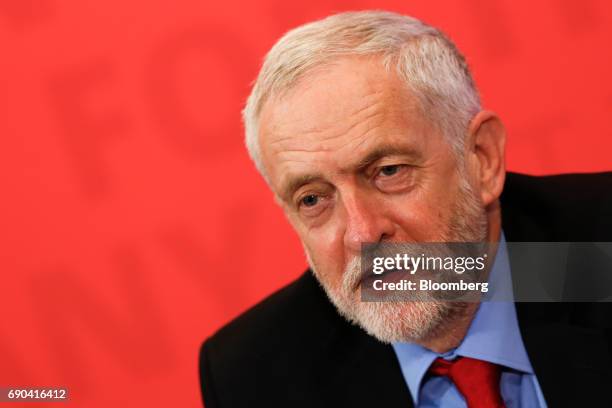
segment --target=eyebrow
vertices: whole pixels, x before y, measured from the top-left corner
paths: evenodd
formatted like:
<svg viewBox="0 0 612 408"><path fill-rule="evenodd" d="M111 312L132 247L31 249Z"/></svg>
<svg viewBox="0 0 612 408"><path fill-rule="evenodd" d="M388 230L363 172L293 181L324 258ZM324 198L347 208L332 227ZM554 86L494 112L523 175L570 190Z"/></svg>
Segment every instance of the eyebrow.
<svg viewBox="0 0 612 408"><path fill-rule="evenodd" d="M421 158L421 154L413 148L388 145L377 148L370 152L356 163L342 170L341 173L358 172L363 171L371 165L382 158L393 155L404 156L417 160ZM301 174L294 177L289 176L288 180L282 184L280 191L280 197L287 202L290 201L290 197L301 187L310 183L326 180L322 173L313 173L311 174Z"/></svg>
<svg viewBox="0 0 612 408"><path fill-rule="evenodd" d="M313 174L302 174L291 178L281 186L281 191L280 195L282 199L288 202L290 199L291 195L301 187L307 184L318 181L323 181L324 179L323 175L318 173Z"/></svg>
<svg viewBox="0 0 612 408"><path fill-rule="evenodd" d="M374 163L382 158L393 155L400 156L406 156L415 160L421 159L421 154L413 148L409 147L402 147L391 145L387 145L375 149L366 155L364 158L360 159L354 167L357 171L361 171L365 169Z"/></svg>

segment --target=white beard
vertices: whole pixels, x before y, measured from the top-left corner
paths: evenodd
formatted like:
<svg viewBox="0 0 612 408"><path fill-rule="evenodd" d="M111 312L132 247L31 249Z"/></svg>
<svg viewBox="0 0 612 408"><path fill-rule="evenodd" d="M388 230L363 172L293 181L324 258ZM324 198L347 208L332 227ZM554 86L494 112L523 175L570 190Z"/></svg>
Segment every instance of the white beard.
<svg viewBox="0 0 612 408"><path fill-rule="evenodd" d="M309 251L305 248L306 254L310 267L339 313L349 321L359 326L372 336L385 343L404 342L419 342L436 336L446 323L464 315L466 303L442 301L430 299L423 301L407 301L369 302L361 301L359 294L359 284L361 277L360 257L356 256L346 266L340 287L331 287L317 269ZM465 177L460 177L462 194L454 206L451 224L446 232L440 235L436 241L441 242L480 242L485 240L487 228L486 213Z"/></svg>

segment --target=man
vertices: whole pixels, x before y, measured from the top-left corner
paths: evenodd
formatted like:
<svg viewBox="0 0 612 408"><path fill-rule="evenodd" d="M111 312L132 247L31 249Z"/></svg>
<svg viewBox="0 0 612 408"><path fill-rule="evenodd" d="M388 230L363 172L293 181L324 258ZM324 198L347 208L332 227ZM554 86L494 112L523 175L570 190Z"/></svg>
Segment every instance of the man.
<svg viewBox="0 0 612 408"><path fill-rule="evenodd" d="M360 267L361 243L500 242L490 278L511 280L512 258L505 241L609 241L612 224L612 174L578 175L538 178L506 174L504 158L506 132L497 114L481 109L478 93L463 56L441 32L415 19L386 12L343 13L298 28L285 35L269 52L244 110L247 148L303 244L311 270L234 321L205 342L200 354L200 373L205 404L209 407L265 406L299 407L562 406L566 404L612 404L606 384L612 386L609 319L604 307L592 304L515 304L508 302L363 302L359 295L364 283Z"/></svg>

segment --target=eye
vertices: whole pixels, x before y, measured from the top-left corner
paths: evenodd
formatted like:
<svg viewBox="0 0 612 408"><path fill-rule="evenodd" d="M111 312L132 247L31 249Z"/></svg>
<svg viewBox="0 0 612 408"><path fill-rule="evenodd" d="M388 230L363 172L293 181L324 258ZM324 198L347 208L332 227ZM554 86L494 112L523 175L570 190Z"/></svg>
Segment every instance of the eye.
<svg viewBox="0 0 612 408"><path fill-rule="evenodd" d="M414 173L411 166L404 164L398 164L396 165L388 165L380 166L377 170L373 181L379 190L388 193L397 193L408 190L414 183Z"/></svg>
<svg viewBox="0 0 612 408"><path fill-rule="evenodd" d="M318 202L319 201L319 197L313 194L309 194L305 196L300 200L301 204L307 207L311 207L315 206Z"/></svg>
<svg viewBox="0 0 612 408"><path fill-rule="evenodd" d="M325 213L330 206L330 202L329 198L325 194L317 193L307 193L297 200L297 211L303 218L311 221L320 219L321 215Z"/></svg>
<svg viewBox="0 0 612 408"><path fill-rule="evenodd" d="M387 165L389 166L384 166L380 168L380 174L384 175L385 176L392 176L396 174L400 169L400 165Z"/></svg>

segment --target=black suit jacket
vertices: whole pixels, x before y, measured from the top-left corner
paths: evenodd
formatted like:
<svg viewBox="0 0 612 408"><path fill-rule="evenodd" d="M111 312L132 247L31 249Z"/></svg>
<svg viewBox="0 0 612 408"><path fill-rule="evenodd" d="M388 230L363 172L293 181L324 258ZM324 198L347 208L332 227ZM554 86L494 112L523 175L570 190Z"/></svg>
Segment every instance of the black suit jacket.
<svg viewBox="0 0 612 408"><path fill-rule="evenodd" d="M205 341L200 351L200 378L204 401L207 408L246 407L413 407L410 394L391 346L383 344L340 317L312 274L307 272L296 281L272 295L227 325ZM565 406L612 406L612 309L608 303L516 303L519 325L526 349L548 405L552 407ZM582 174L536 177L508 173L502 198L502 225L507 241L612 241L612 173ZM511 267L514 262L510 252Z"/></svg>

